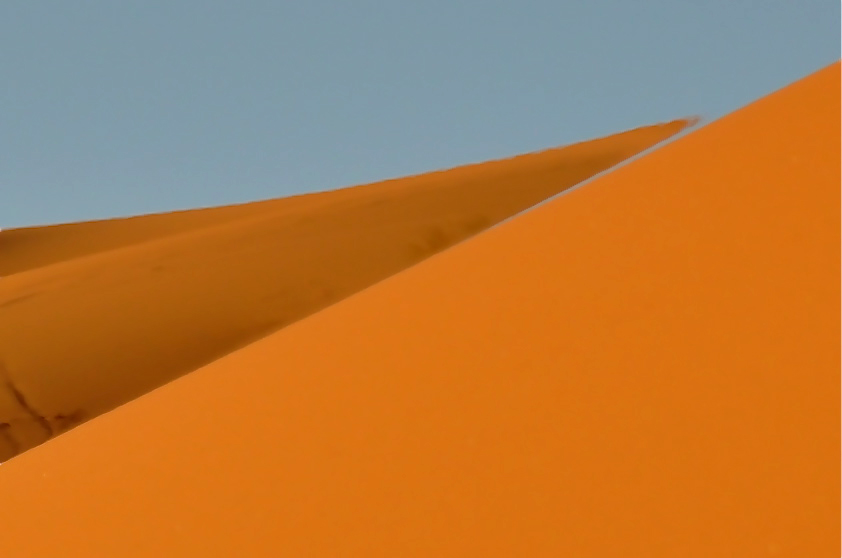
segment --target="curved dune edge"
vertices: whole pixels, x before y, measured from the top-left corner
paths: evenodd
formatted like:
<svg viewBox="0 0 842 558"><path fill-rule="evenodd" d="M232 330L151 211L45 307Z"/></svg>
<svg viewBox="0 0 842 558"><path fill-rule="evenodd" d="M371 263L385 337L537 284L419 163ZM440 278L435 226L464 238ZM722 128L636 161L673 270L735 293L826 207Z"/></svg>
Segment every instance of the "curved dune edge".
<svg viewBox="0 0 842 558"><path fill-rule="evenodd" d="M6 463L0 469L4 545L14 556L299 555L322 556L834 556L839 547L839 67L838 63L707 126L589 184L454 248Z"/></svg>
<svg viewBox="0 0 842 558"><path fill-rule="evenodd" d="M574 185L675 134L690 123L685 119L544 152L321 194L207 210L4 232L0 235L10 263L20 271L0 281L0 460L6 459L186 373L373 284ZM41 267L24 269L38 260Z"/></svg>
<svg viewBox="0 0 842 558"><path fill-rule="evenodd" d="M122 218L5 230L0 238L0 278L61 262L229 223L271 215L275 218L292 217L301 212L322 210L330 206L390 194L399 195L409 189L422 189L446 186L449 181L460 179L476 180L479 175L492 176L522 168L535 172L542 168L546 171L558 162L571 165L560 178L563 189L605 170L698 122L698 118L688 118L664 124L643 127L602 138L505 159L466 165L451 169L324 192L226 206L179 211Z"/></svg>

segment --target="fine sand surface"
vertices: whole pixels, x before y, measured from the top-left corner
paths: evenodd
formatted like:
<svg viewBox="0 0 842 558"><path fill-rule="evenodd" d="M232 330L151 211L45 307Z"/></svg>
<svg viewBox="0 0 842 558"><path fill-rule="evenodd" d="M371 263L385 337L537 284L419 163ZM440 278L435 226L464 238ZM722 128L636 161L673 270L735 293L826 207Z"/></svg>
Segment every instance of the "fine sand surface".
<svg viewBox="0 0 842 558"><path fill-rule="evenodd" d="M236 206L116 220L3 231L0 235L0 251L6 275L0 283L0 461L43 441L371 285L612 166L685 128L687 119L534 154L332 192Z"/></svg>
<svg viewBox="0 0 842 558"><path fill-rule="evenodd" d="M67 433L0 466L2 545L9 556L682 556L836 556L839 552L839 338L839 165L839 69L838 63L617 170Z"/></svg>

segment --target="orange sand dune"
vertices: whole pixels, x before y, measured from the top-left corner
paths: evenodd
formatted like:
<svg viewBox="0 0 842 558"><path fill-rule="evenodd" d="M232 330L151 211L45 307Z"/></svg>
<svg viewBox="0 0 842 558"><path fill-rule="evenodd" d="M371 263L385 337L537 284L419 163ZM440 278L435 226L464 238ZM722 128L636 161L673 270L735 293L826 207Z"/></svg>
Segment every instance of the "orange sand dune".
<svg viewBox="0 0 842 558"><path fill-rule="evenodd" d="M409 191L426 191L451 188L456 181L470 181L473 187L490 176L498 185L498 190L490 193L496 196L502 194L499 204L512 203L520 210L605 170L676 133L694 120L681 120L662 125L645 127L599 139L509 159L464 166L453 169L326 192L220 207L140 216L127 218L5 230L0 237L0 277L67 260L203 228L220 226L231 222L271 215L275 218L294 218L300 211L318 211L327 207L373 199L389 195L401 196ZM511 183L500 184L499 177L526 171L535 175L546 174L555 182L550 188L546 186L535 192L510 191Z"/></svg>
<svg viewBox="0 0 842 558"><path fill-rule="evenodd" d="M677 121L537 154L340 191L248 205L120 220L3 232L0 237L11 254L12 267L23 269L38 262L42 266L14 274L0 281L0 386L0 461L91 418L370 285L571 186L680 131L688 121Z"/></svg>
<svg viewBox="0 0 842 558"><path fill-rule="evenodd" d="M0 476L4 551L13 556L680 556L835 556L839 554L840 424L839 64L786 88L585 186L529 212L4 464Z"/></svg>
<svg viewBox="0 0 842 558"><path fill-rule="evenodd" d="M13 229L4 231L0 238L0 249L4 257L0 260L0 276L6 276L68 260L204 228L222 225L233 221L258 217L270 213L277 215L319 205L341 193L350 193L353 189L344 189L326 194L297 196L229 206L147 215L125 218Z"/></svg>

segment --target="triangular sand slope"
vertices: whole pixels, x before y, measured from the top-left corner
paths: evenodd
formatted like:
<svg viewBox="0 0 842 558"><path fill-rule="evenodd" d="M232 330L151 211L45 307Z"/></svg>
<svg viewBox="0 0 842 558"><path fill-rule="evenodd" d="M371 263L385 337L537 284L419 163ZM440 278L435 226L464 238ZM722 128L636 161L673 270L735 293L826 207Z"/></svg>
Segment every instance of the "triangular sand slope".
<svg viewBox="0 0 842 558"><path fill-rule="evenodd" d="M51 227L13 230L0 232L0 254L18 272L0 280L0 461L80 422L93 417L368 286L569 187L680 131L688 121L676 121L531 155L327 193L232 207Z"/></svg>
<svg viewBox="0 0 842 558"><path fill-rule="evenodd" d="M834 65L601 178L31 451L0 466L2 545L13 556L683 556L836 556L839 548L839 65Z"/></svg>

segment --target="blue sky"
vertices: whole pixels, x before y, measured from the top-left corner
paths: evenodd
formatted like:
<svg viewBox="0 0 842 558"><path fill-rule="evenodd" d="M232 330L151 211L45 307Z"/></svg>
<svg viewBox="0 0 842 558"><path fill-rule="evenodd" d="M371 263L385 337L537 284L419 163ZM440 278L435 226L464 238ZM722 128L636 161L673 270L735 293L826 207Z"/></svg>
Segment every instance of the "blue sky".
<svg viewBox="0 0 842 558"><path fill-rule="evenodd" d="M636 0L521 0L517 1L429 0L424 2L240 0L3 0L0 13L0 226L9 227L75 221L247 201L327 189L508 156L605 135L621 130L693 114L712 120L839 59L839 0L707 0L703 2Z"/></svg>

